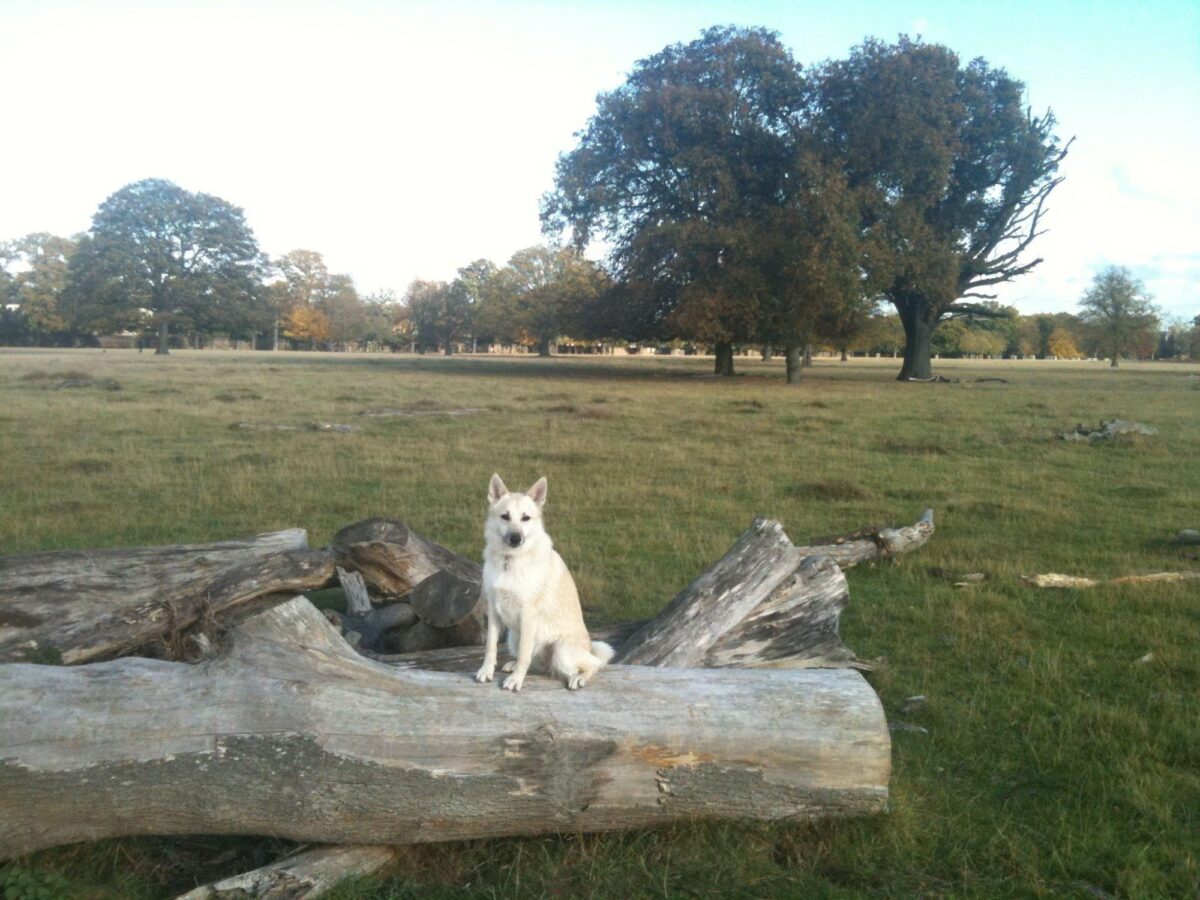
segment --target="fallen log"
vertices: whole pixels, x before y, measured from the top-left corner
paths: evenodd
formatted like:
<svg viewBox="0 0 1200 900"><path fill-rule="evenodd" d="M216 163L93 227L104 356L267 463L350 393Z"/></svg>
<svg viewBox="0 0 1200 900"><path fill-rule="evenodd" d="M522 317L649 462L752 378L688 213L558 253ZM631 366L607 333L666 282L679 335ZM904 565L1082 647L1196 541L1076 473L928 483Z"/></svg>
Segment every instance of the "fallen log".
<svg viewBox="0 0 1200 900"><path fill-rule="evenodd" d="M176 900L310 900L322 895L343 880L370 875L391 864L396 859L396 850L389 846L350 846L324 847L299 853L252 871L198 887L180 896Z"/></svg>
<svg viewBox="0 0 1200 900"><path fill-rule="evenodd" d="M796 548L801 556L828 556L844 569L864 562L884 559L915 550L924 545L932 537L935 530L933 509L926 509L915 524L896 528L868 528L840 536L819 539L811 544Z"/></svg>
<svg viewBox="0 0 1200 900"><path fill-rule="evenodd" d="M28 660L74 664L115 657L163 642L206 619L219 618L229 622L235 614L250 614L285 597L326 586L334 580L333 556L328 550L308 550L305 530L293 529L243 539L204 544L143 548L48 552L0 559L0 662Z"/></svg>
<svg viewBox="0 0 1200 900"><path fill-rule="evenodd" d="M785 558L799 557L800 563L790 574L774 579L775 585L748 614L719 635L698 665L745 667L861 666L837 635L838 616L848 597L844 578L831 561L807 556L836 556L842 566L917 549L933 534L932 511L927 511L917 524L903 529L866 529L787 552L781 543L777 548ZM476 609L467 599L479 572L475 564L415 534L395 520L369 520L344 529L335 540L340 560L375 571L371 586L394 593L416 580L415 590L409 594L429 619L441 626L472 617ZM375 862L392 858L392 849L381 846L330 847L305 855L305 876L315 885L298 896L316 896L348 874L344 870L345 861L366 858ZM367 656L385 661L393 668L465 673L477 670L483 649L476 646L458 646L432 651L381 656L359 648ZM365 616L376 631L391 625L380 617L397 612L415 615L406 603L370 610L360 575L340 572L348 598L348 612L356 628ZM293 885L290 879L275 880L275 868L296 874L288 861L223 882L216 886L244 897L270 897L278 885ZM620 649L633 633L651 623L635 622L595 629L592 635ZM783 535L776 523L758 522L739 542L750 541L750 534ZM418 628L438 629L418 621Z"/></svg>
<svg viewBox="0 0 1200 900"><path fill-rule="evenodd" d="M531 679L519 696L477 684L465 675L391 669L358 656L308 601L297 597L238 625L220 654L198 666L135 657L71 668L13 663L0 670L0 859L70 842L126 835L191 833L268 834L303 841L347 843L402 843L637 827L698 818L802 819L879 812L886 802L891 745L880 702L859 673L847 669L739 672L614 666L582 693L568 692L552 679Z"/></svg>

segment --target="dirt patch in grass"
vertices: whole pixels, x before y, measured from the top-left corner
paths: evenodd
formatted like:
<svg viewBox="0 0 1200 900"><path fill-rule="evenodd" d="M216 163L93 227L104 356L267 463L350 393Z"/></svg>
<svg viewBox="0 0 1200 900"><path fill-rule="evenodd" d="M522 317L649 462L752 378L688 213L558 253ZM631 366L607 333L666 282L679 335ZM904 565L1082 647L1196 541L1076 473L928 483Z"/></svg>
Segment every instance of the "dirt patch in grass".
<svg viewBox="0 0 1200 900"><path fill-rule="evenodd" d="M844 480L835 479L822 481L797 483L787 489L791 496L809 499L839 501L846 500L863 499L870 496L869 492L854 483Z"/></svg>
<svg viewBox="0 0 1200 900"><path fill-rule="evenodd" d="M949 455L952 451L943 444L933 439L915 440L910 441L897 438L887 438L875 444L874 449L881 453L912 455L939 456Z"/></svg>
<svg viewBox="0 0 1200 900"><path fill-rule="evenodd" d="M571 415L584 419L597 420L611 420L619 417L618 411L612 408L591 406L582 407L572 403L548 406L542 409L543 412L556 414Z"/></svg>
<svg viewBox="0 0 1200 900"><path fill-rule="evenodd" d="M762 401L755 399L737 400L731 402L735 411L744 414L756 414L762 412L766 407Z"/></svg>
<svg viewBox="0 0 1200 900"><path fill-rule="evenodd" d="M94 378L86 373L75 370L70 370L63 372L55 372L41 371L26 373L21 380L50 389L94 388L110 391L118 391L122 389L122 385L113 378Z"/></svg>
<svg viewBox="0 0 1200 900"><path fill-rule="evenodd" d="M814 400L806 403L805 405L812 408L821 409L829 409L833 407L829 404L820 400Z"/></svg>
<svg viewBox="0 0 1200 900"><path fill-rule="evenodd" d="M1170 487L1159 484L1123 484L1110 488L1109 493L1113 496L1132 500L1159 499L1171 496L1174 492Z"/></svg>
<svg viewBox="0 0 1200 900"><path fill-rule="evenodd" d="M233 457L232 462L247 465L270 465L274 460L269 455L257 452L246 452Z"/></svg>
<svg viewBox="0 0 1200 900"><path fill-rule="evenodd" d="M569 466L583 465L592 462L593 458L590 454L576 451L564 451L562 452L548 452L540 455L540 459L542 463Z"/></svg>
<svg viewBox="0 0 1200 900"><path fill-rule="evenodd" d="M947 496L944 491L933 489L888 489L883 492L884 496L890 499L896 499L924 503L934 503L943 501Z"/></svg>
<svg viewBox="0 0 1200 900"><path fill-rule="evenodd" d="M262 395L248 389L242 388L235 388L214 395L214 399L219 402L230 403L244 401L254 401L263 399Z"/></svg>
<svg viewBox="0 0 1200 900"><path fill-rule="evenodd" d="M945 503L944 507L947 512L954 512L965 513L987 517L997 517L1010 511L1008 506L997 502L972 499L968 500L952 500Z"/></svg>
<svg viewBox="0 0 1200 900"><path fill-rule="evenodd" d="M65 470L82 474L97 474L111 471L113 467L111 462L105 460L90 458L86 458L67 463L62 466Z"/></svg>
<svg viewBox="0 0 1200 900"><path fill-rule="evenodd" d="M66 380L85 380L91 377L88 373L77 370L56 371L38 370L21 375L21 381L42 384Z"/></svg>

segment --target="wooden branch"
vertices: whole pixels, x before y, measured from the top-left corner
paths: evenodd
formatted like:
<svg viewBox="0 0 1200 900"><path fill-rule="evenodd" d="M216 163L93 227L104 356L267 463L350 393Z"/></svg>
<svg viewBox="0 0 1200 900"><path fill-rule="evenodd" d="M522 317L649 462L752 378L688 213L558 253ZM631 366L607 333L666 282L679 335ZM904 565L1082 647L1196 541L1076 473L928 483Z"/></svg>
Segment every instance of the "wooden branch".
<svg viewBox="0 0 1200 900"><path fill-rule="evenodd" d="M337 577L345 595L346 605L346 613L351 616L365 616L371 613L373 607L362 575L357 572L349 572L341 566L336 566Z"/></svg>
<svg viewBox="0 0 1200 900"><path fill-rule="evenodd" d="M391 864L396 858L396 848L380 845L351 845L324 847L300 853L255 870L196 888L180 896L176 900L312 900L326 893L343 880L370 875Z"/></svg>
<svg viewBox="0 0 1200 900"><path fill-rule="evenodd" d="M796 548L802 556L818 555L830 557L844 569L866 561L878 560L913 551L924 545L932 536L935 530L933 509L926 509L918 521L912 525L896 528L871 528L836 537L822 539L811 545Z"/></svg>
<svg viewBox="0 0 1200 900"><path fill-rule="evenodd" d="M568 692L552 678L531 677L520 695L477 684L467 676L391 669L357 656L306 599L297 598L253 617L235 630L221 655L198 666L132 657L75 668L11 663L0 671L0 859L74 841L127 835L191 833L269 834L307 842L402 843L637 827L700 818L800 819L877 812L886 804L891 747L880 701L859 674L850 670L744 671L612 667L582 692Z"/></svg>
<svg viewBox="0 0 1200 900"><path fill-rule="evenodd" d="M1200 579L1200 571L1172 571L1122 576L1106 580L1052 573L1025 576L1022 580L1030 586L1041 588L1059 588L1072 589L1089 588L1105 584L1118 585L1134 585L1176 583Z"/></svg>
<svg viewBox="0 0 1200 900"><path fill-rule="evenodd" d="M308 550L305 530L293 529L244 539L207 544L87 551L59 551L0 559L0 662L27 660L75 664L113 657L162 641L206 619L230 620L234 614L247 614L301 592L326 586L333 578L333 556L326 550Z"/></svg>

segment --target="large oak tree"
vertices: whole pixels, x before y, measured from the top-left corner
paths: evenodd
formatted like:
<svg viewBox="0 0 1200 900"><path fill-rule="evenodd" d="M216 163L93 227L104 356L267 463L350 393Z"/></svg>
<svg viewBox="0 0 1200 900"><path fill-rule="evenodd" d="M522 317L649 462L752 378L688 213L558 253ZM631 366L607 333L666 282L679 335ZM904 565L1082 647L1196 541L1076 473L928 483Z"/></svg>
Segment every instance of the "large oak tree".
<svg viewBox="0 0 1200 900"><path fill-rule="evenodd" d="M768 282L754 253L754 238L765 211L781 205L794 155L796 124L806 99L799 67L774 33L758 28L712 28L692 43L672 45L637 63L624 85L597 98L597 110L579 136L578 146L558 161L555 190L543 199L543 221L548 233L568 230L579 247L600 236L609 242L613 274L623 283L618 302L629 312L628 321L641 332L624 337L662 337L673 328L717 345L717 373L732 374L733 342L757 339Z"/></svg>
<svg viewBox="0 0 1200 900"><path fill-rule="evenodd" d="M148 179L125 186L105 200L94 215L87 250L74 256L72 272L81 307L103 321L113 321L116 313L131 317L144 310L150 314L158 333L157 354L168 354L169 331L173 323L197 326L215 322L227 324L252 309L261 287L262 258L254 235L246 223L241 209L213 195L190 192L166 180Z"/></svg>
<svg viewBox="0 0 1200 900"><path fill-rule="evenodd" d="M1059 182L1058 167L1068 150L1053 133L1057 122L1051 112L1036 117L1026 106L1023 84L978 58L964 67L950 49L903 38L893 45L869 39L844 60L826 63L812 78L815 89L814 131L831 163L841 166L851 185L863 197L862 222L890 252L875 255L874 268L905 327L906 345L900 380L928 380L931 376L930 356L933 331L944 317L985 310L962 301L989 297L988 288L1027 273L1042 261L1026 252L1039 233L1046 200Z"/></svg>

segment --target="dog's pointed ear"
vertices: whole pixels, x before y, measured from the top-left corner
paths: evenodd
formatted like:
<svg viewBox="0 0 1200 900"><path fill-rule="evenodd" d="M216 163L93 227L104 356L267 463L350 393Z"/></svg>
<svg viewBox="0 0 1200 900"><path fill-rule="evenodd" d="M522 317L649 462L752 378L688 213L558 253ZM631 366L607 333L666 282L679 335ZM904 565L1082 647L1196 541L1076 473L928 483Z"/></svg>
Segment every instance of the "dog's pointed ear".
<svg viewBox="0 0 1200 900"><path fill-rule="evenodd" d="M528 491L527 494L539 507L543 506L546 498L548 485L546 477L542 476Z"/></svg>
<svg viewBox="0 0 1200 900"><path fill-rule="evenodd" d="M507 494L508 490L498 474L493 473L489 484L488 497L489 504L494 504Z"/></svg>

